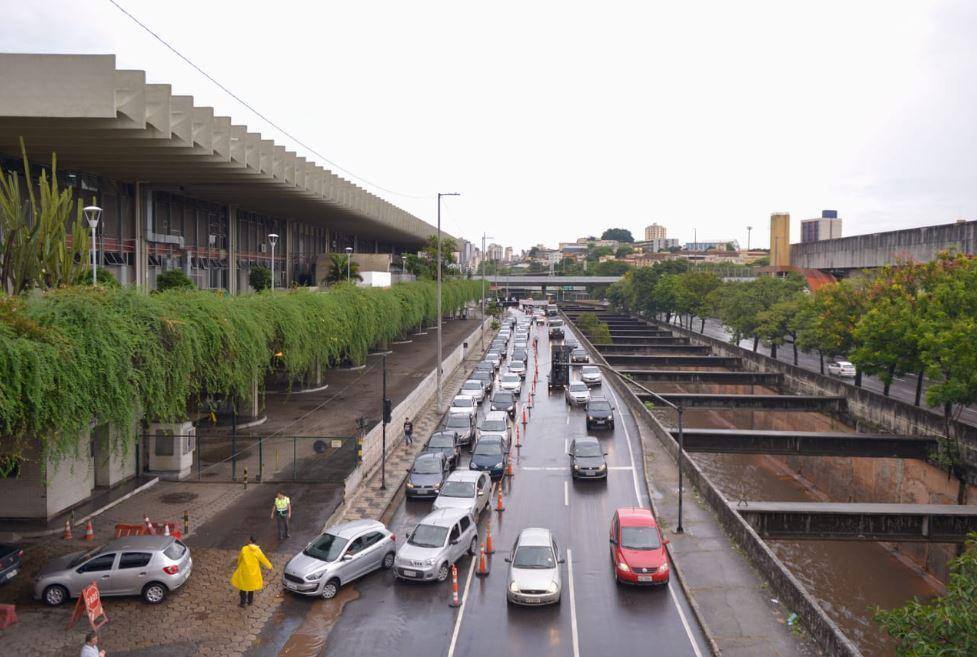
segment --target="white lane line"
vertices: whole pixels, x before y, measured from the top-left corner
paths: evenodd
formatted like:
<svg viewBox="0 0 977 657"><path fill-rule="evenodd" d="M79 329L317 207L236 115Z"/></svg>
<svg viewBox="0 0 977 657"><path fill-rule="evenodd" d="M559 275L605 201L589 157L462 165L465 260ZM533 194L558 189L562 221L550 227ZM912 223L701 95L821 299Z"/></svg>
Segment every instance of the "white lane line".
<svg viewBox="0 0 977 657"><path fill-rule="evenodd" d="M572 550L568 547L566 551L567 557L568 574L571 614L571 626L573 657L579 657L579 646L576 611L575 606L575 599L573 573Z"/></svg>
<svg viewBox="0 0 977 657"><path fill-rule="evenodd" d="M469 571L461 603L455 624L448 652L446 657L453 657L460 628L467 601L475 567L476 559L472 557Z"/></svg>
<svg viewBox="0 0 977 657"><path fill-rule="evenodd" d="M570 417L569 412L566 417L566 424L569 425L570 421Z"/></svg>
<svg viewBox="0 0 977 657"><path fill-rule="evenodd" d="M569 506L569 491L568 489L569 483L568 481L564 481L564 492L565 506Z"/></svg>
<svg viewBox="0 0 977 657"><path fill-rule="evenodd" d="M534 472L549 471L556 471L565 472L571 469L567 466L521 466L520 471ZM635 468L631 466L608 466L608 470L621 471L631 471Z"/></svg>
<svg viewBox="0 0 977 657"><path fill-rule="evenodd" d="M567 438L565 438L565 444L564 453L568 453L569 449L568 444L569 443L569 439Z"/></svg>
<svg viewBox="0 0 977 657"><path fill-rule="evenodd" d="M689 640L693 651L696 657L703 657L689 624L689 623L673 589L673 583L671 577L668 586L669 593L679 615L681 622ZM639 505L643 503L643 499L639 487L637 475L637 469L634 463L634 456L629 433L627 427L627 423L623 413L621 413L621 419L627 442L630 457L632 465L632 472L636 495ZM615 401L615 407L620 406L617 397L612 388L610 388L611 394Z"/></svg>

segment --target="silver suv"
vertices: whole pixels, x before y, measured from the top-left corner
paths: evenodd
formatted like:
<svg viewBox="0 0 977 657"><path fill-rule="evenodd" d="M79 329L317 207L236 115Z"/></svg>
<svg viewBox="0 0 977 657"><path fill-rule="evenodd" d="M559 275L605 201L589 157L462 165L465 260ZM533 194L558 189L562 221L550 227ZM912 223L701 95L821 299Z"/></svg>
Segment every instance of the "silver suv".
<svg viewBox="0 0 977 657"><path fill-rule="evenodd" d="M334 526L308 544L305 549L290 560L284 569L283 584L287 590L306 596L320 596L325 599L334 598L341 586L360 577L380 568L388 569L393 566L396 550L396 537L379 521L363 519Z"/></svg>
<svg viewBox="0 0 977 657"><path fill-rule="evenodd" d="M491 479L487 472L458 470L450 474L433 503L433 510L452 508L468 510L474 518L478 518L483 510L489 506L492 486Z"/></svg>
<svg viewBox="0 0 977 657"><path fill-rule="evenodd" d="M395 560L394 573L398 578L425 581L436 580L441 583L449 577L450 566L464 555L466 551L474 556L478 550L478 537L476 524L470 512L465 509L440 509L426 516L413 530L405 543L398 552Z"/></svg>
<svg viewBox="0 0 977 657"><path fill-rule="evenodd" d="M101 596L141 595L147 603L158 604L172 591L183 585L190 575L193 564L189 549L186 545L170 536L139 535L115 539L100 547L55 558L40 571L35 582L33 596L50 606L58 606L70 598L80 596L82 589L96 582Z"/></svg>

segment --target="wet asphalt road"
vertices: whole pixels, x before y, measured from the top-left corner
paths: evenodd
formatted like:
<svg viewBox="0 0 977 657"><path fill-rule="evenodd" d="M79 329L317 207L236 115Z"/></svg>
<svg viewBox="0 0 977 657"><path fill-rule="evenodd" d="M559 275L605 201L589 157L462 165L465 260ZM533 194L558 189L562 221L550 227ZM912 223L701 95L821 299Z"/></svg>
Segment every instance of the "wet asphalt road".
<svg viewBox="0 0 977 657"><path fill-rule="evenodd" d="M504 485L504 512L487 511L481 516L479 536L482 540L490 522L496 553L488 559L491 573L486 579L473 577L474 561L467 557L459 562L459 587L465 603L460 611L449 607L451 585L395 581L390 572L376 572L344 588L342 614L320 635L285 647L277 654L292 657L319 655L331 657L393 654L409 657L486 655L490 654L546 656L657 655L672 657L697 657L709 654L700 629L676 581L667 588L641 589L617 585L612 578L607 530L613 511L620 506L647 505L647 493L641 476L633 468L638 455L637 430L627 409L618 404L609 386L594 389L617 405L615 430L596 432L604 445L610 470L607 481L572 481L565 449L567 440L586 435L584 410L567 408L561 391L547 395L545 380L549 365L549 345L544 328L533 328L531 335L540 335L537 395L521 450L513 449L515 476ZM531 525L551 528L566 563L563 567L564 588L561 605L527 609L507 605L505 597L506 558L519 531ZM317 615L325 612L322 601L287 601L278 620L286 626L315 625ZM430 501L404 501L390 522L399 542L431 509ZM521 399L527 399L534 367L531 363ZM467 451L460 467L467 467Z"/></svg>

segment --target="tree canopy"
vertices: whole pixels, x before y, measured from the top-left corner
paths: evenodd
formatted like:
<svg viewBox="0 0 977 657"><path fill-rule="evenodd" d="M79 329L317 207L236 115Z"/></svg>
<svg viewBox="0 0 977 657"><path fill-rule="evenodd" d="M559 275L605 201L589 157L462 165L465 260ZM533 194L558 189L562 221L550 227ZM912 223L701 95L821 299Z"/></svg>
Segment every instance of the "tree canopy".
<svg viewBox="0 0 977 657"><path fill-rule="evenodd" d="M621 242L633 243L635 241L630 230L622 228L608 228L602 233L601 238L603 240L615 240Z"/></svg>

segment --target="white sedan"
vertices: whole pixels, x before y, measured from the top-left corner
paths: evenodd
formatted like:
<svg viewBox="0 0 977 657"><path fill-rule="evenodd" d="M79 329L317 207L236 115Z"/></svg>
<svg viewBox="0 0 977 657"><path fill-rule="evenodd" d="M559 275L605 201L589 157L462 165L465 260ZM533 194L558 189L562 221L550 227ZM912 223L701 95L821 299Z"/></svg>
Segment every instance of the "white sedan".
<svg viewBox="0 0 977 657"><path fill-rule="evenodd" d="M515 373L506 373L501 376L500 381L500 389L511 392L518 396L521 394L522 382L522 377Z"/></svg>
<svg viewBox="0 0 977 657"><path fill-rule="evenodd" d="M850 378L856 376L856 368L850 361L839 360L828 363L827 368L828 374L837 376Z"/></svg>
<svg viewBox="0 0 977 657"><path fill-rule="evenodd" d="M473 397L478 404L483 403L485 396L485 390L481 381L471 379L465 381L460 390L459 394Z"/></svg>
<svg viewBox="0 0 977 657"><path fill-rule="evenodd" d="M448 411L449 414L466 414L473 418L477 416L478 405L474 398L468 395L458 395L453 398L451 405Z"/></svg>

